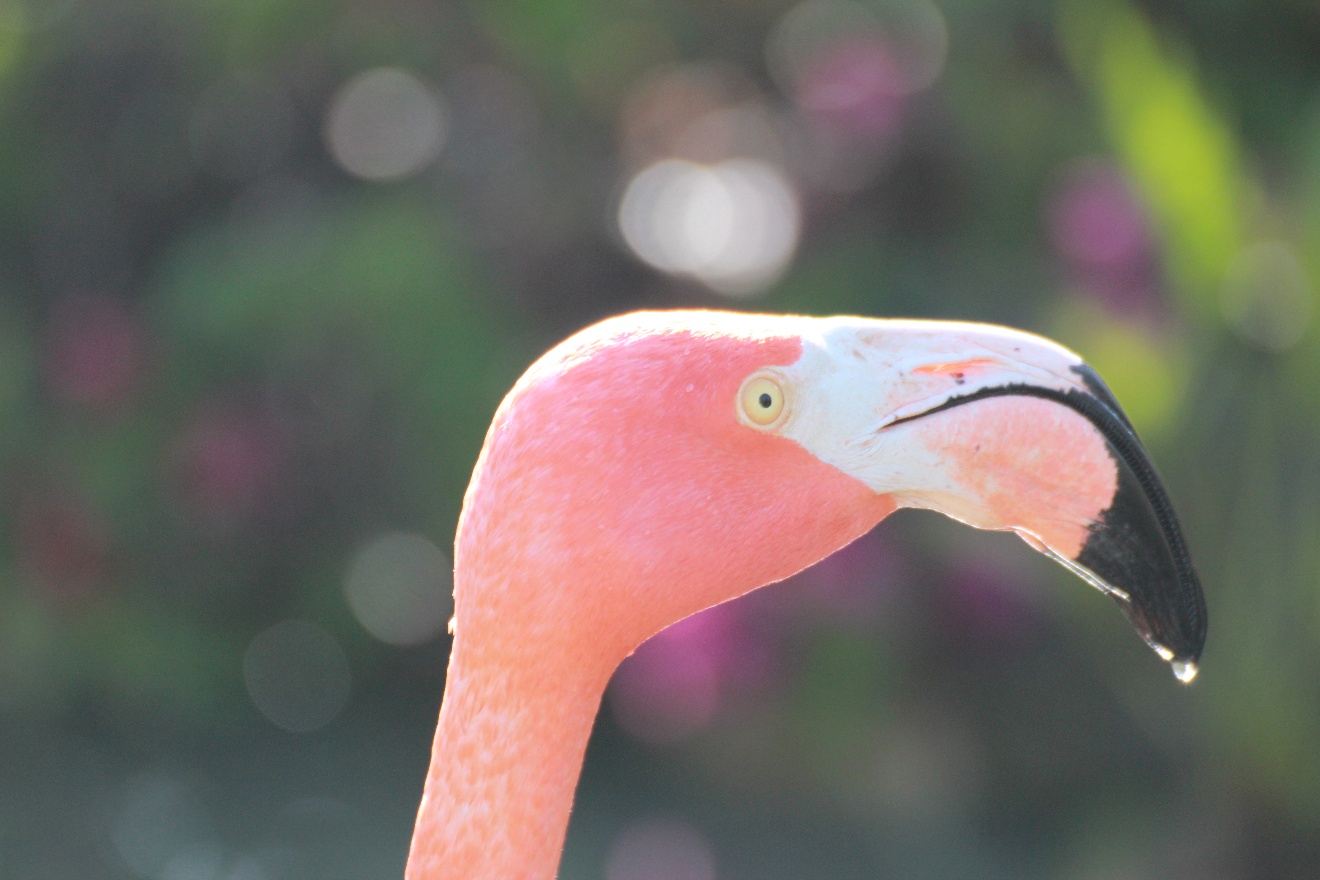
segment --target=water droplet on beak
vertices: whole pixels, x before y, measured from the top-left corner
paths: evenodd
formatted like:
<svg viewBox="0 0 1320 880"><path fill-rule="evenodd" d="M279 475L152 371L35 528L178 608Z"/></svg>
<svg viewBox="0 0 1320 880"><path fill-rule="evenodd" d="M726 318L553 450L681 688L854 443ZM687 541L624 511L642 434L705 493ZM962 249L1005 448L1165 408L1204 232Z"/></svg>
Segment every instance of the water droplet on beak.
<svg viewBox="0 0 1320 880"><path fill-rule="evenodd" d="M1171 665L1175 676L1178 680L1184 684L1189 684L1194 680L1198 673L1198 668L1195 662L1178 660L1180 661L1173 661Z"/></svg>

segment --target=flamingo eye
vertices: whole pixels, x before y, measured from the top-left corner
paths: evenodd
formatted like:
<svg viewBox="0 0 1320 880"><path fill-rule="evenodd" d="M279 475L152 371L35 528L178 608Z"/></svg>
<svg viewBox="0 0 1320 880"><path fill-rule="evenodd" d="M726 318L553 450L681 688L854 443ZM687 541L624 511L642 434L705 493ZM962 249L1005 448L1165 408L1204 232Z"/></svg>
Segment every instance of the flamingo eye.
<svg viewBox="0 0 1320 880"><path fill-rule="evenodd" d="M764 375L757 375L747 380L740 391L739 402L743 415L756 426L769 426L776 422L784 411L785 397L782 387L775 379Z"/></svg>

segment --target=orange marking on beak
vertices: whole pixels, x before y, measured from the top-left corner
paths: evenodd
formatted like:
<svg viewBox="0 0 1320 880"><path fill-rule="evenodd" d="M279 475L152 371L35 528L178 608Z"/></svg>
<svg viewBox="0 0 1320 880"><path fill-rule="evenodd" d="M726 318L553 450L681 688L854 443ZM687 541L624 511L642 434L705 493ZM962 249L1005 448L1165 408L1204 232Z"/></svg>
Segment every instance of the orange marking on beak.
<svg viewBox="0 0 1320 880"><path fill-rule="evenodd" d="M911 372L938 375L959 375L972 372L985 368L1001 366L989 358L976 358L963 361L925 365L914 368Z"/></svg>

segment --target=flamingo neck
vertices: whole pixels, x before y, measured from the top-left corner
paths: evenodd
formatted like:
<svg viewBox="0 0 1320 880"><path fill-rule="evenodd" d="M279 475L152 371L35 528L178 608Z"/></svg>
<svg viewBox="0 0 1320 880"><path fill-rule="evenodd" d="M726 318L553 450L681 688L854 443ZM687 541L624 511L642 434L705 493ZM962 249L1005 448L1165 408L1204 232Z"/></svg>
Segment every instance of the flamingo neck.
<svg viewBox="0 0 1320 880"><path fill-rule="evenodd" d="M469 637L460 629L454 642L436 736L405 874L406 880L550 880L555 876L587 743L609 673L562 663L532 662L501 646Z"/></svg>

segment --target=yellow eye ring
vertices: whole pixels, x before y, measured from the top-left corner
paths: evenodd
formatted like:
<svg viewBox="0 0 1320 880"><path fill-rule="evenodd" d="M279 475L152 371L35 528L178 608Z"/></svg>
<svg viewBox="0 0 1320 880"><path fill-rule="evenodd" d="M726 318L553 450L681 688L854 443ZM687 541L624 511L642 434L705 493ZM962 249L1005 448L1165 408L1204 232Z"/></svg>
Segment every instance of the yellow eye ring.
<svg viewBox="0 0 1320 880"><path fill-rule="evenodd" d="M755 426L764 427L771 426L779 420L785 409L785 393L779 382L774 378L761 374L752 377L745 381L739 393L739 405L743 416Z"/></svg>

